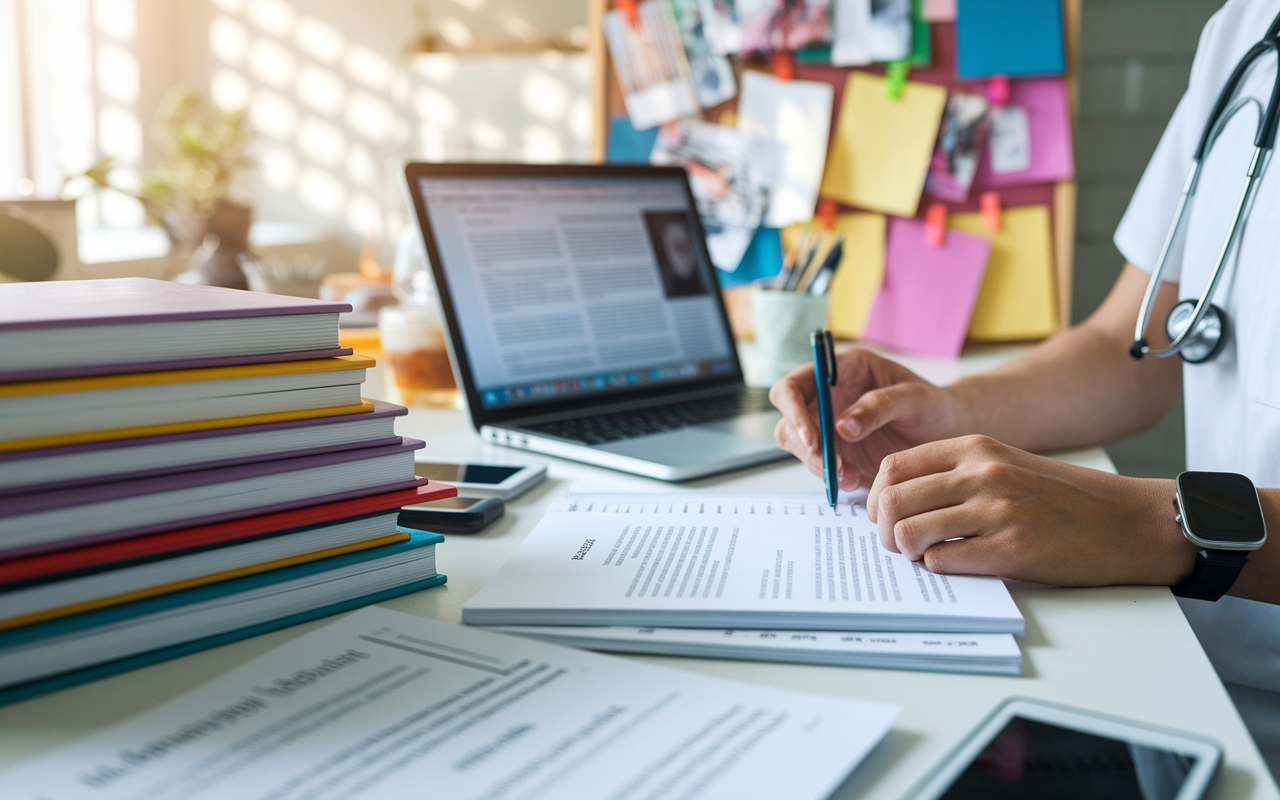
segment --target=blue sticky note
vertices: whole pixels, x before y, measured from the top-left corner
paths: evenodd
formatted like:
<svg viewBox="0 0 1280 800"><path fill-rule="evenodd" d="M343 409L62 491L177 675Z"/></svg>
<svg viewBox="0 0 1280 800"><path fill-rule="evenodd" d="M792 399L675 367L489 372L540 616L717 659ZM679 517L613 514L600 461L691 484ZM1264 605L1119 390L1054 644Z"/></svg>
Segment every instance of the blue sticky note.
<svg viewBox="0 0 1280 800"><path fill-rule="evenodd" d="M1057 75L1065 72L1065 49L1061 0L958 0L956 25L958 54L958 76L963 80L986 78L999 75L1012 77Z"/></svg>
<svg viewBox="0 0 1280 800"><path fill-rule="evenodd" d="M756 232L738 268L732 272L718 271L717 276L722 289L726 289L747 284L757 280L775 277L781 270L783 261L782 243L779 229L774 228L760 227Z"/></svg>
<svg viewBox="0 0 1280 800"><path fill-rule="evenodd" d="M609 163L628 164L649 164L652 150L658 134L658 128L641 131L634 129L627 115L618 115L611 118L606 158Z"/></svg>

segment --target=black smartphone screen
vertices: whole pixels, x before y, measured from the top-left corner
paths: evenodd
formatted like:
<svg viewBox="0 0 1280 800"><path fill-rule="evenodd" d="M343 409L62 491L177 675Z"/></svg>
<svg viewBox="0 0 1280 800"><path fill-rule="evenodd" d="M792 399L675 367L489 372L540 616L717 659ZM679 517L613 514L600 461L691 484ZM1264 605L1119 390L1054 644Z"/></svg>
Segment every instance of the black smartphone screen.
<svg viewBox="0 0 1280 800"><path fill-rule="evenodd" d="M991 741L942 796L943 800L1078 800L1174 800L1196 760L1192 757L1015 716Z"/></svg>
<svg viewBox="0 0 1280 800"><path fill-rule="evenodd" d="M524 467L474 464L415 463L415 473L417 477L452 483L498 484L520 471Z"/></svg>

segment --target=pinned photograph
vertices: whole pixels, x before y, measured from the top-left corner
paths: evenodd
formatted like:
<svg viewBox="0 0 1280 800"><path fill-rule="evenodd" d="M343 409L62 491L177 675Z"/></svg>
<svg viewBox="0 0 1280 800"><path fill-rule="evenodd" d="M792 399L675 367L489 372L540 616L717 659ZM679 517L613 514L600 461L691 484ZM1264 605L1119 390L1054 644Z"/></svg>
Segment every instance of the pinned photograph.
<svg viewBox="0 0 1280 800"><path fill-rule="evenodd" d="M715 267L730 272L738 267L763 217L772 183L777 179L778 143L756 137L735 128L697 121L680 121L664 125L660 131L651 156L651 163L658 165L682 165L688 170L691 186L706 235L708 252Z"/></svg>
<svg viewBox="0 0 1280 800"><path fill-rule="evenodd" d="M643 213L650 240L656 259L665 297L670 298L706 295L707 289L699 268L699 260L689 216L684 211L654 211Z"/></svg>
<svg viewBox="0 0 1280 800"><path fill-rule="evenodd" d="M695 115L700 107L690 68L670 6L663 0L649 0L639 5L639 23L633 27L624 14L618 11L609 11L604 18L604 31L630 120L635 130L646 130L673 120Z"/></svg>
<svg viewBox="0 0 1280 800"><path fill-rule="evenodd" d="M734 97L737 91L733 70L726 56L716 52L706 36L699 0L673 0L672 7L684 46L699 101L703 108L712 108Z"/></svg>
<svg viewBox="0 0 1280 800"><path fill-rule="evenodd" d="M896 61L910 58L912 51L912 0L837 0L833 12L834 35L831 56L832 64L838 66L858 66L879 62Z"/></svg>
<svg viewBox="0 0 1280 800"><path fill-rule="evenodd" d="M734 6L743 29L742 51L746 53L766 53L782 50L798 50L830 41L831 0L736 0Z"/></svg>
<svg viewBox="0 0 1280 800"><path fill-rule="evenodd" d="M1025 109L1019 106L1007 106L990 111L991 127L990 155L991 172L996 175L1003 175L1027 171L1031 166L1032 160L1030 126L1028 115Z"/></svg>
<svg viewBox="0 0 1280 800"><path fill-rule="evenodd" d="M715 52L724 55L736 54L742 52L743 30L734 7L733 0L698 0L706 36Z"/></svg>
<svg viewBox="0 0 1280 800"><path fill-rule="evenodd" d="M930 165L924 190L938 199L959 203L967 200L977 172L982 149L987 137L988 100L981 95L968 93L956 93L949 98L943 117L936 147Z"/></svg>
<svg viewBox="0 0 1280 800"><path fill-rule="evenodd" d="M780 80L770 75L750 70L743 73L737 121L740 130L777 142L782 150L779 168L779 178L773 185L764 220L765 226L777 228L811 220L814 216L826 158L833 103L833 87L827 82L796 80Z"/></svg>

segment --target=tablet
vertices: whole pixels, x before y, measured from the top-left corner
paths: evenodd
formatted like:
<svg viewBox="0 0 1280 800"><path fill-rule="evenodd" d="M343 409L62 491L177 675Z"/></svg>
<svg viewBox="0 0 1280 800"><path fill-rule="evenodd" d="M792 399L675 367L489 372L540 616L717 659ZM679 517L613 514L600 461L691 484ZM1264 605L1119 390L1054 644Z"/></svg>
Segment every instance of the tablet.
<svg viewBox="0 0 1280 800"><path fill-rule="evenodd" d="M1208 738L1017 696L1004 702L907 797L913 800L1021 800L1025 798L1093 798L1097 800L1192 800L1203 795L1221 760L1221 747Z"/></svg>

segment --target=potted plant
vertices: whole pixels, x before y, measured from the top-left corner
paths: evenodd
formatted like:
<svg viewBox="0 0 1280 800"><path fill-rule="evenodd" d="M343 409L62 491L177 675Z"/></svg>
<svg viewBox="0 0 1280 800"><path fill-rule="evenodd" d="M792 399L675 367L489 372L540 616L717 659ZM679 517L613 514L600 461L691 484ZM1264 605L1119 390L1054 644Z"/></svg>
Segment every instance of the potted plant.
<svg viewBox="0 0 1280 800"><path fill-rule="evenodd" d="M253 136L243 112L216 109L191 87L179 86L170 91L159 108L152 135L161 146L160 164L142 173L136 187L122 183L115 177L122 170L110 156L100 159L77 178L88 178L94 187L119 191L140 201L150 219L162 226L179 258L194 251L188 271L178 278L185 281L246 288L245 278L236 262L238 254L247 251L252 209L229 199L236 182L253 163L246 151Z"/></svg>

